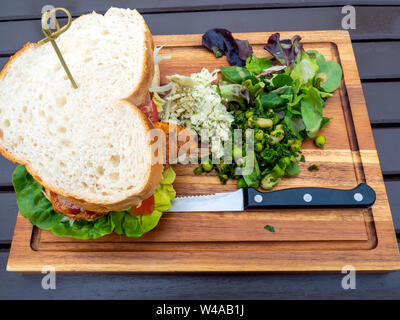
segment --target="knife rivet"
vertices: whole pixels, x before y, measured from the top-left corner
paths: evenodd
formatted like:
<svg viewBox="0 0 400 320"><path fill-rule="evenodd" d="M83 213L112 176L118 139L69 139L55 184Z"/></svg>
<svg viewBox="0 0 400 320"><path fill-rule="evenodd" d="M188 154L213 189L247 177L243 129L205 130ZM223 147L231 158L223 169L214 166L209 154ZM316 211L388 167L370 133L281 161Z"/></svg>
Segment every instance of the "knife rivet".
<svg viewBox="0 0 400 320"><path fill-rule="evenodd" d="M307 193L303 195L303 200L306 202L311 202L312 200L312 195Z"/></svg>
<svg viewBox="0 0 400 320"><path fill-rule="evenodd" d="M261 203L263 199L264 198L260 195L255 195L254 197L254 201L258 203Z"/></svg>
<svg viewBox="0 0 400 320"><path fill-rule="evenodd" d="M360 193L355 193L354 195L354 199L359 202L363 200L363 195Z"/></svg>

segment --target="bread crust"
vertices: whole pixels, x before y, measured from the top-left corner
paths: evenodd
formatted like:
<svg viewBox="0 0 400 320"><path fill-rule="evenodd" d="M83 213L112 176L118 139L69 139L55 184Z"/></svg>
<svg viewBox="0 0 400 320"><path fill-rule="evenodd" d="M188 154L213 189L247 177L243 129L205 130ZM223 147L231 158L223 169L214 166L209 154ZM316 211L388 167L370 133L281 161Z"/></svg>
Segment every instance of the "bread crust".
<svg viewBox="0 0 400 320"><path fill-rule="evenodd" d="M143 103L151 85L153 78L155 70L153 53L154 47L152 36L148 27L144 22L146 27L145 36L146 40L146 45L144 49L145 51L144 66L142 70L142 73L138 82L142 84L136 87L130 95L130 96L126 97L126 100L137 106Z"/></svg>
<svg viewBox="0 0 400 320"><path fill-rule="evenodd" d="M163 164L152 164L150 169L144 178L145 182L143 188L133 195L127 198L117 202L98 201L95 199L90 199L74 196L57 187L50 185L41 179L37 171L32 168L31 164L28 160L17 158L9 152L0 143L0 153L10 161L24 165L33 178L45 188L64 197L68 201L87 210L99 212L107 212L115 210L123 210L137 205L154 193L162 178ZM143 21L146 27L146 35L144 67L137 86L128 97L120 100L128 104L132 109L136 111L144 125L146 133L149 138L149 146L151 145L150 130L154 128L151 122L136 106L143 102L151 84L153 79L155 69L153 55L154 46L151 34L145 22ZM9 60L0 73L0 80L5 76L10 65L21 55L28 50L40 46L35 43L26 43L23 48L11 56ZM148 149L152 154L151 146ZM151 160L155 156L151 154Z"/></svg>

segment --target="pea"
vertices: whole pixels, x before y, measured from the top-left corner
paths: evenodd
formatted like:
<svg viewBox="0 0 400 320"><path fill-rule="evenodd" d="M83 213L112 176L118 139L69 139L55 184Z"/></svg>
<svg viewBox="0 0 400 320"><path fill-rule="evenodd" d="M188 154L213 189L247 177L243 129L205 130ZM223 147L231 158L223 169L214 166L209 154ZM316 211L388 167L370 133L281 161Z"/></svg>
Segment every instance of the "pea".
<svg viewBox="0 0 400 320"><path fill-rule="evenodd" d="M275 165L275 166L272 170L273 175L277 178L279 178L283 177L285 173L284 174L284 170L281 169L279 165Z"/></svg>
<svg viewBox="0 0 400 320"><path fill-rule="evenodd" d="M254 112L253 110L247 110L245 114L246 118L251 118L253 116Z"/></svg>
<svg viewBox="0 0 400 320"><path fill-rule="evenodd" d="M203 163L202 165L202 169L207 172L209 172L213 169L213 165L209 163Z"/></svg>
<svg viewBox="0 0 400 320"><path fill-rule="evenodd" d="M274 144L279 143L284 137L284 131L280 129L272 131L270 137L273 140L269 143Z"/></svg>
<svg viewBox="0 0 400 320"><path fill-rule="evenodd" d="M237 159L241 157L242 157L242 148L240 147L235 147L233 150L233 155L235 159Z"/></svg>
<svg viewBox="0 0 400 320"><path fill-rule="evenodd" d="M257 124L259 128L269 128L273 126L273 121L271 119L263 118L258 118L256 121Z"/></svg>
<svg viewBox="0 0 400 320"><path fill-rule="evenodd" d="M290 148L292 152L297 152L301 150L302 146L302 141L298 139L296 139L291 143Z"/></svg>
<svg viewBox="0 0 400 320"><path fill-rule="evenodd" d="M259 130L255 135L255 139L258 140L262 140L264 138L264 134L262 130Z"/></svg>
<svg viewBox="0 0 400 320"><path fill-rule="evenodd" d="M237 186L239 188L245 188L247 187L247 183L245 182L244 178L240 178L238 181Z"/></svg>
<svg viewBox="0 0 400 320"><path fill-rule="evenodd" d="M261 142L257 142L255 145L255 151L257 152L261 152L263 149L263 144Z"/></svg>
<svg viewBox="0 0 400 320"><path fill-rule="evenodd" d="M252 119L254 118L249 118L247 122L247 124L246 122L248 128L253 128L253 124L255 123L256 125L256 120Z"/></svg>
<svg viewBox="0 0 400 320"><path fill-rule="evenodd" d="M202 173L203 171L202 166L198 166L200 167L197 167L193 170L194 174L198 175Z"/></svg>
<svg viewBox="0 0 400 320"><path fill-rule="evenodd" d="M241 157L237 158L236 162L237 166L241 166L245 163L245 159L244 157Z"/></svg>
<svg viewBox="0 0 400 320"><path fill-rule="evenodd" d="M285 157L281 158L278 162L279 166L283 169L286 169L287 166L291 164L291 161L289 157Z"/></svg>
<svg viewBox="0 0 400 320"><path fill-rule="evenodd" d="M284 130L280 129L277 129L273 131L272 130L271 135L278 137L279 136L284 136L285 133Z"/></svg>
<svg viewBox="0 0 400 320"><path fill-rule="evenodd" d="M320 148L323 149L326 143L326 138L323 136L317 136L315 140L314 141L315 145Z"/></svg>
<svg viewBox="0 0 400 320"><path fill-rule="evenodd" d="M256 188L258 188L260 184L260 181L255 181L251 186L251 187Z"/></svg>
<svg viewBox="0 0 400 320"><path fill-rule="evenodd" d="M279 178L274 177L272 173L268 173L261 181L261 187L264 189L270 189L274 187L281 179Z"/></svg>
<svg viewBox="0 0 400 320"><path fill-rule="evenodd" d="M226 184L227 180L228 180L228 176L225 174L223 174L219 176L220 180L222 184Z"/></svg>
<svg viewBox="0 0 400 320"><path fill-rule="evenodd" d="M224 162L221 158L220 164L217 166L219 171L221 172L221 171L225 170L226 166L226 162L225 164Z"/></svg>

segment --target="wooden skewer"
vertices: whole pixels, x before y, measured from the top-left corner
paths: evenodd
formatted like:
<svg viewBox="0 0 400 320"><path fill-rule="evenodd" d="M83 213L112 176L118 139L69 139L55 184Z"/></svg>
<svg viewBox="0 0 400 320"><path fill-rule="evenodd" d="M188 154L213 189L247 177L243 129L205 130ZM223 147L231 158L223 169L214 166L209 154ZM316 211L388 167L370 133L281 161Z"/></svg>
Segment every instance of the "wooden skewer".
<svg viewBox="0 0 400 320"><path fill-rule="evenodd" d="M43 34L47 37L38 42L39 45L41 45L49 41L50 41L67 75L71 82L72 86L76 89L78 87L61 53L55 40L60 34L64 32L70 27L72 20L71 14L67 9L63 8L54 8L44 13L43 13L41 21ZM60 27L58 22L54 14L57 11L61 11L65 12L68 18L67 24L61 28ZM47 22L49 18L53 20L56 26L57 31L51 32L50 28Z"/></svg>

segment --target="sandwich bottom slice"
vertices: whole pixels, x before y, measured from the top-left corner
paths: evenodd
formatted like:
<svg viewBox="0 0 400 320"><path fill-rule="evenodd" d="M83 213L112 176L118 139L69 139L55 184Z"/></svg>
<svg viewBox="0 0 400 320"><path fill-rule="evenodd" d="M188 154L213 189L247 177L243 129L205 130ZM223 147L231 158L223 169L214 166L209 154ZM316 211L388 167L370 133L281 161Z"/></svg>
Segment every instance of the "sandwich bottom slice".
<svg viewBox="0 0 400 320"><path fill-rule="evenodd" d="M12 180L16 194L17 202L19 210L22 216L28 219L33 225L45 230L51 230L56 236L67 236L79 239L95 239L113 232L120 234L124 234L129 237L139 237L151 230L157 225L164 211L168 210L171 206L171 202L175 197L176 193L172 185L175 179L175 171L170 167L163 172L162 180L152 196L154 205L149 206L151 212L143 212L135 208L121 211L113 211L106 213L91 212L65 202L63 198L44 189L28 172L24 165L19 165L14 171Z"/></svg>

